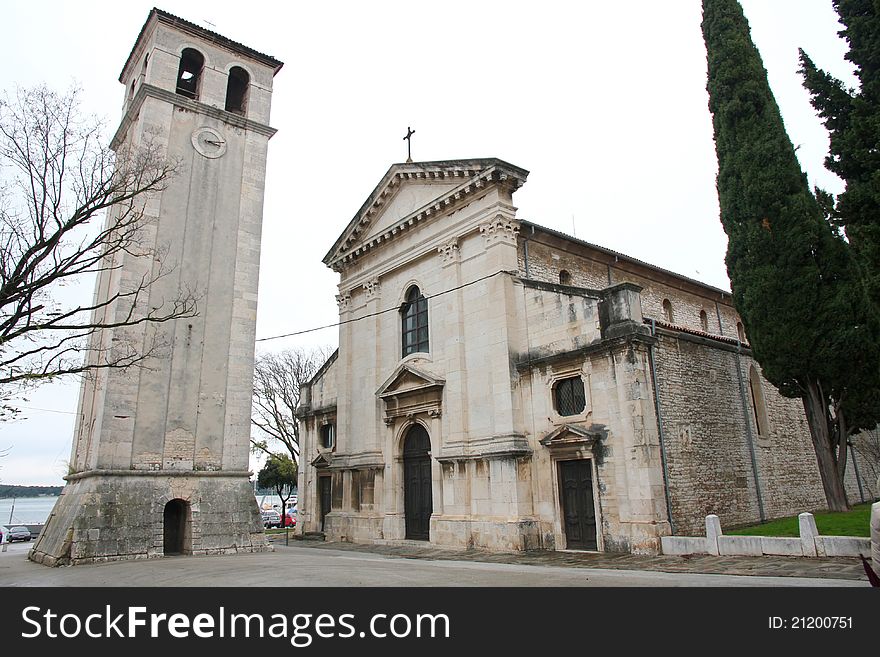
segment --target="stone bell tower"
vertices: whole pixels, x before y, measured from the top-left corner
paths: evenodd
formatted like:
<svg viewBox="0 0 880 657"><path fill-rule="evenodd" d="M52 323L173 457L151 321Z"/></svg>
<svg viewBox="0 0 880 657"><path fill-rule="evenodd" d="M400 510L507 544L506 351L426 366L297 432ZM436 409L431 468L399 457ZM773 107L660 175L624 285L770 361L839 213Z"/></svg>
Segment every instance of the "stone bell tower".
<svg viewBox="0 0 880 657"><path fill-rule="evenodd" d="M179 167L168 186L147 198L142 239L155 250L154 258L124 255L97 281L96 298L106 300L132 281L165 272L149 289L149 307L160 308L186 290L194 292L197 309L195 316L104 331L92 346L112 348L116 340L166 346L143 367L103 370L83 383L67 484L29 558L47 565L155 557L171 554L217 554L266 550L261 519L249 480L248 457L261 225L268 141L275 131L268 126L273 78L283 65L277 60L168 13L153 8L118 79L126 88L122 119L112 147L158 144ZM116 303L109 308L110 317L130 312L132 307Z"/></svg>

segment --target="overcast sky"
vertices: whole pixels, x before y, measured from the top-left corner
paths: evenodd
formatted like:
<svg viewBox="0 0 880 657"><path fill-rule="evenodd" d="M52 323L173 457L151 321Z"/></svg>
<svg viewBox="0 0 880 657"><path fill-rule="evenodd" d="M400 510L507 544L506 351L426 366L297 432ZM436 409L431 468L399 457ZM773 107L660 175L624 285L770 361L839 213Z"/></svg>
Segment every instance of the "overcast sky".
<svg viewBox="0 0 880 657"><path fill-rule="evenodd" d="M413 127L412 150L415 161L496 156L531 171L526 185L514 195L518 216L729 290L723 259L727 242L718 219L715 157L706 87L706 56L700 28L700 0L557 1L335 2L243 2L166 0L160 8L280 59L285 65L275 79L271 125L280 131L270 142L264 218L257 337L262 338L335 322L337 276L320 260L391 164L406 160L406 127ZM43 83L60 90L78 84L86 111L106 117L109 135L118 124L125 91L117 77L154 2L65 2L1 0L0 90ZM742 0L791 139L810 181L838 193L841 183L822 169L828 137L814 114L797 72L797 48L804 47L818 65L855 85L830 0ZM45 386L27 397L24 420L0 425L0 449L12 448L0 462L0 482L62 485L73 432L78 382ZM259 343L259 350L336 344L336 328L299 337Z"/></svg>

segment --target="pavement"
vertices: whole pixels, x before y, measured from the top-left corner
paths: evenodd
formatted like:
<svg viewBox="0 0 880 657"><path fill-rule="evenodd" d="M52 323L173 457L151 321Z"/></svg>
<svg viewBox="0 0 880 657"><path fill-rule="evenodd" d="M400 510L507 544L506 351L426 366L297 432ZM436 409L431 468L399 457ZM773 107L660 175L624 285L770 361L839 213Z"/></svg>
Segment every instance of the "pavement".
<svg viewBox="0 0 880 657"><path fill-rule="evenodd" d="M772 556L757 557L696 555L680 556L665 555L649 556L617 553L570 551L492 552L476 549L459 549L426 545L416 541L408 541L385 545L366 545L347 543L331 543L309 540L295 541L315 549L329 549L360 552L400 558L462 561L602 569L649 571L656 572L774 577L790 577L868 581L861 560L856 557L815 558Z"/></svg>
<svg viewBox="0 0 880 657"><path fill-rule="evenodd" d="M861 563L857 558L658 556L565 551L551 552L502 553L432 546L413 541L382 545L363 545L294 539L285 547L283 536L272 537L274 552L212 557L175 557L51 568L32 563L26 557L31 544L13 544L0 557L0 586L256 586L543 586L742 587L865 587L869 585Z"/></svg>

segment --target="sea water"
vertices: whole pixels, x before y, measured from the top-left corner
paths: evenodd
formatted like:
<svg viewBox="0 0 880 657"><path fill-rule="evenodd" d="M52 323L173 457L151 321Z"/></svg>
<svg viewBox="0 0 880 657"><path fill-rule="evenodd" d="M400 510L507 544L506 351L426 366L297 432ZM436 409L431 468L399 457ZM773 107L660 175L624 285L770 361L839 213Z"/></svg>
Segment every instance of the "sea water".
<svg viewBox="0 0 880 657"><path fill-rule="evenodd" d="M37 497L26 497L14 499L14 509L12 497L0 499L0 525L15 525L44 523L50 514L59 496L41 496Z"/></svg>
<svg viewBox="0 0 880 657"><path fill-rule="evenodd" d="M0 499L0 525L38 524L46 521L53 508L59 496L20 497L14 500L14 509L12 497ZM276 495L256 495L257 503L260 508L272 508L276 506L279 511L281 507L281 499ZM287 501L287 508L295 507L294 496Z"/></svg>

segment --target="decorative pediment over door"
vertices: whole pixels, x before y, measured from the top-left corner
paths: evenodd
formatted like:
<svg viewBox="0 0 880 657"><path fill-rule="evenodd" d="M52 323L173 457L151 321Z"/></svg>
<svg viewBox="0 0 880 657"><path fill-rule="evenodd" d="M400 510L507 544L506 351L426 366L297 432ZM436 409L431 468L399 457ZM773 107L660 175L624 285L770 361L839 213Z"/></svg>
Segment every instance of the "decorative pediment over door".
<svg viewBox="0 0 880 657"><path fill-rule="evenodd" d="M332 461L332 457L330 453L324 452L319 452L318 456L313 459L310 464L317 469L325 469L329 467Z"/></svg>
<svg viewBox="0 0 880 657"><path fill-rule="evenodd" d="M569 456L582 458L590 455L607 433L603 427L588 429L580 426L564 424L548 434L540 440L541 444L550 449L551 454L555 457Z"/></svg>
<svg viewBox="0 0 880 657"><path fill-rule="evenodd" d="M376 394L384 403L384 421L390 425L396 418L413 416L419 413L426 413L434 418L442 413L442 397L445 380L441 379L407 364L403 364L397 368L391 376L379 389Z"/></svg>

